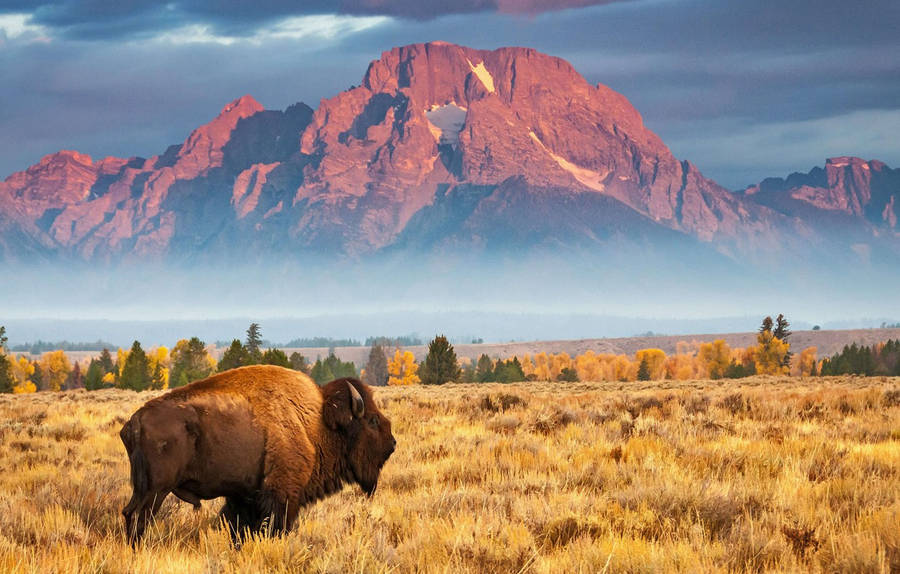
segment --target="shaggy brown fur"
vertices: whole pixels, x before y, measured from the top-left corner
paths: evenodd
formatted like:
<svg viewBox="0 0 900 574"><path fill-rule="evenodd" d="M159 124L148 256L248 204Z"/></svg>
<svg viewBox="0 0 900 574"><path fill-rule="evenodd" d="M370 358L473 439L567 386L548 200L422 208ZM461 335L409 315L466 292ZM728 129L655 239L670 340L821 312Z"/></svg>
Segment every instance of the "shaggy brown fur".
<svg viewBox="0 0 900 574"><path fill-rule="evenodd" d="M375 491L380 470L396 446L390 423L378 410L368 386L355 379L338 379L320 388L305 374L276 366L250 366L227 371L177 389L145 403L119 432L130 459L133 497L123 510L126 532L133 543L140 539L149 521L169 492L198 507L201 500L227 497L221 515L236 538L246 529L256 533L266 524L274 533L290 529L301 507L340 490L345 482L356 482L369 496Z"/></svg>

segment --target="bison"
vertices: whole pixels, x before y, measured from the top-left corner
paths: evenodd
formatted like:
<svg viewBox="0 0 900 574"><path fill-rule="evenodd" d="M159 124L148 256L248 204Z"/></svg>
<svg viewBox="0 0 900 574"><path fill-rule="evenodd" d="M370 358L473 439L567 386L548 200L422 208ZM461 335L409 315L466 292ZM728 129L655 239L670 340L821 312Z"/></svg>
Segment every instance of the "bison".
<svg viewBox="0 0 900 574"><path fill-rule="evenodd" d="M306 374L275 366L249 366L227 371L171 391L146 403L123 425L120 435L129 456L133 496L123 511L127 536L133 545L141 538L147 525L169 492L199 509L200 501L225 496L226 500L220 514L237 542L246 531L258 532L265 526L274 533L290 530L301 507L340 490L345 483L357 483L368 496L374 494L382 468L396 447L389 420L377 409L368 386L353 378L342 378L319 387Z"/></svg>

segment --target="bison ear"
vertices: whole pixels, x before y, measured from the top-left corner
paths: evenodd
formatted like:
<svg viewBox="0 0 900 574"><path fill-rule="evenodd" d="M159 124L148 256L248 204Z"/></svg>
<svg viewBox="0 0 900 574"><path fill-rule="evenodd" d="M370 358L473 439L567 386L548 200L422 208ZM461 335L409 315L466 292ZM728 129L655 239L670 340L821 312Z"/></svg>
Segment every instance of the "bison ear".
<svg viewBox="0 0 900 574"><path fill-rule="evenodd" d="M323 421L329 429L336 430L347 427L354 419L363 417L365 413L365 403L360 393L348 379L332 381L325 386L323 413Z"/></svg>

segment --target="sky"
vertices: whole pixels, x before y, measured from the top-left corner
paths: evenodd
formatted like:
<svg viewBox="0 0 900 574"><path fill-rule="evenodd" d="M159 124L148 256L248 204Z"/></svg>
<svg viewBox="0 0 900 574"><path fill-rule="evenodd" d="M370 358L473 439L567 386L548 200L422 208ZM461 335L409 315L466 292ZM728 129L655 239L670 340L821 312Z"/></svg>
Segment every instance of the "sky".
<svg viewBox="0 0 900 574"><path fill-rule="evenodd" d="M590 81L604 83L628 97L678 158L689 160L727 188L738 189L767 177L812 169L834 155L855 155L900 167L900 2L893 0L840 1L830 0L787 0L776 2L701 0L458 0L390 0L296 1L177 0L167 3L144 0L0 0L0 179L60 149L75 149L94 156L152 156L185 139L192 129L214 117L225 103L248 92L270 109L282 109L300 100L316 108L319 101L360 82L369 62L394 46L437 39L484 49L513 45L528 46L568 60Z"/></svg>

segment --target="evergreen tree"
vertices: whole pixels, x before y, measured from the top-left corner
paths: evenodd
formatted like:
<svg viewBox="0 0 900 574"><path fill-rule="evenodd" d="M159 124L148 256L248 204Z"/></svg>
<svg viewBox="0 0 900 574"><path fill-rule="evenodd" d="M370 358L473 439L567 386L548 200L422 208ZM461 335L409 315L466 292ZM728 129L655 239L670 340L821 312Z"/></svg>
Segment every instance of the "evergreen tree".
<svg viewBox="0 0 900 574"><path fill-rule="evenodd" d="M165 386L166 382L164 374L163 367L160 361L156 361L153 367L151 375L151 388L155 390L162 390Z"/></svg>
<svg viewBox="0 0 900 574"><path fill-rule="evenodd" d="M103 374L109 373L114 371L115 367L114 362L108 349L104 348L101 352L100 356L98 360L103 370Z"/></svg>
<svg viewBox="0 0 900 574"><path fill-rule="evenodd" d="M564 382L578 382L579 378L577 372L574 368L566 367L561 369L560 373L557 378L557 381ZM648 367L648 374L649 372L649 365Z"/></svg>
<svg viewBox="0 0 900 574"><path fill-rule="evenodd" d="M119 384L122 388L138 391L142 391L151 388L151 377L149 361L138 340L134 342L122 368Z"/></svg>
<svg viewBox="0 0 900 574"><path fill-rule="evenodd" d="M80 364L76 361L71 372L70 372L65 385L66 389L70 390L74 389L85 388L84 376L81 371Z"/></svg>
<svg viewBox="0 0 900 574"><path fill-rule="evenodd" d="M258 364L262 358L262 354L261 347L262 343L260 327L258 323L251 323L247 330L245 346L249 357L249 364Z"/></svg>
<svg viewBox="0 0 900 574"><path fill-rule="evenodd" d="M786 343L788 339L792 334L792 331L789 330L789 323L783 315L784 314L779 314L776 319L773 335Z"/></svg>
<svg viewBox="0 0 900 574"><path fill-rule="evenodd" d="M418 372L423 384L442 384L459 379L460 371L455 350L444 335L435 337L429 344L429 350Z"/></svg>
<svg viewBox="0 0 900 574"><path fill-rule="evenodd" d="M313 380L318 384L324 384L335 379L334 375L325 363L318 357L311 370L310 375Z"/></svg>
<svg viewBox="0 0 900 574"><path fill-rule="evenodd" d="M43 370L40 365L38 361L33 361L34 372L31 378L37 389L44 389L44 381Z"/></svg>
<svg viewBox="0 0 900 574"><path fill-rule="evenodd" d="M365 370L364 381L371 386L382 386L387 385L389 377L387 358L383 346L377 343L372 345L369 355L368 361L365 366Z"/></svg>
<svg viewBox="0 0 900 574"><path fill-rule="evenodd" d="M776 319L773 334L775 337L786 343L788 342L788 338L792 335L792 331L789 330L789 323L783 314L779 314ZM783 359L782 366L789 367L793 353L788 349Z"/></svg>
<svg viewBox="0 0 900 574"><path fill-rule="evenodd" d="M325 361L327 368L332 374L334 379L346 377L357 377L358 373L354 363L349 361L345 362L341 361L335 354L333 349L332 349Z"/></svg>
<svg viewBox="0 0 900 574"><path fill-rule="evenodd" d="M300 353L295 351L290 355L289 359L291 368L297 371L303 372L308 374L310 367L306 358Z"/></svg>
<svg viewBox="0 0 900 574"><path fill-rule="evenodd" d="M224 353L218 364L217 368L218 372L223 372L231 369L250 364L249 354L246 349L238 339L233 339L232 343Z"/></svg>
<svg viewBox="0 0 900 574"><path fill-rule="evenodd" d="M761 334L767 332L771 332L773 328L773 321L770 316L766 316L762 322L762 324L758 332Z"/></svg>
<svg viewBox="0 0 900 574"><path fill-rule="evenodd" d="M642 381L650 381L650 371L649 364L645 356L641 361L637 373L637 380Z"/></svg>
<svg viewBox="0 0 900 574"><path fill-rule="evenodd" d="M478 360L475 369L475 382L490 382L494 381L494 372L493 361L486 354L482 354Z"/></svg>
<svg viewBox="0 0 900 574"><path fill-rule="evenodd" d="M205 347L205 343L197 337L193 337L189 340L179 340L171 352L171 363L170 386L178 386L208 377L212 373L213 367Z"/></svg>
<svg viewBox="0 0 900 574"><path fill-rule="evenodd" d="M498 382L505 383L525 381L525 375L522 366L517 357L503 361L497 361L494 370L493 380Z"/></svg>
<svg viewBox="0 0 900 574"><path fill-rule="evenodd" d="M8 341L5 326L0 326L0 393L12 393L15 382L11 361L6 353L6 345Z"/></svg>
<svg viewBox="0 0 900 574"><path fill-rule="evenodd" d="M291 368L291 364L286 354L281 349L270 348L264 352L261 358L261 364L280 366L286 368Z"/></svg>
<svg viewBox="0 0 900 574"><path fill-rule="evenodd" d="M0 393L12 393L15 382L11 361L5 353L0 352Z"/></svg>
<svg viewBox="0 0 900 574"><path fill-rule="evenodd" d="M98 390L104 387L102 380L104 373L102 363L96 359L91 359L88 369L85 376L85 388L90 391Z"/></svg>

